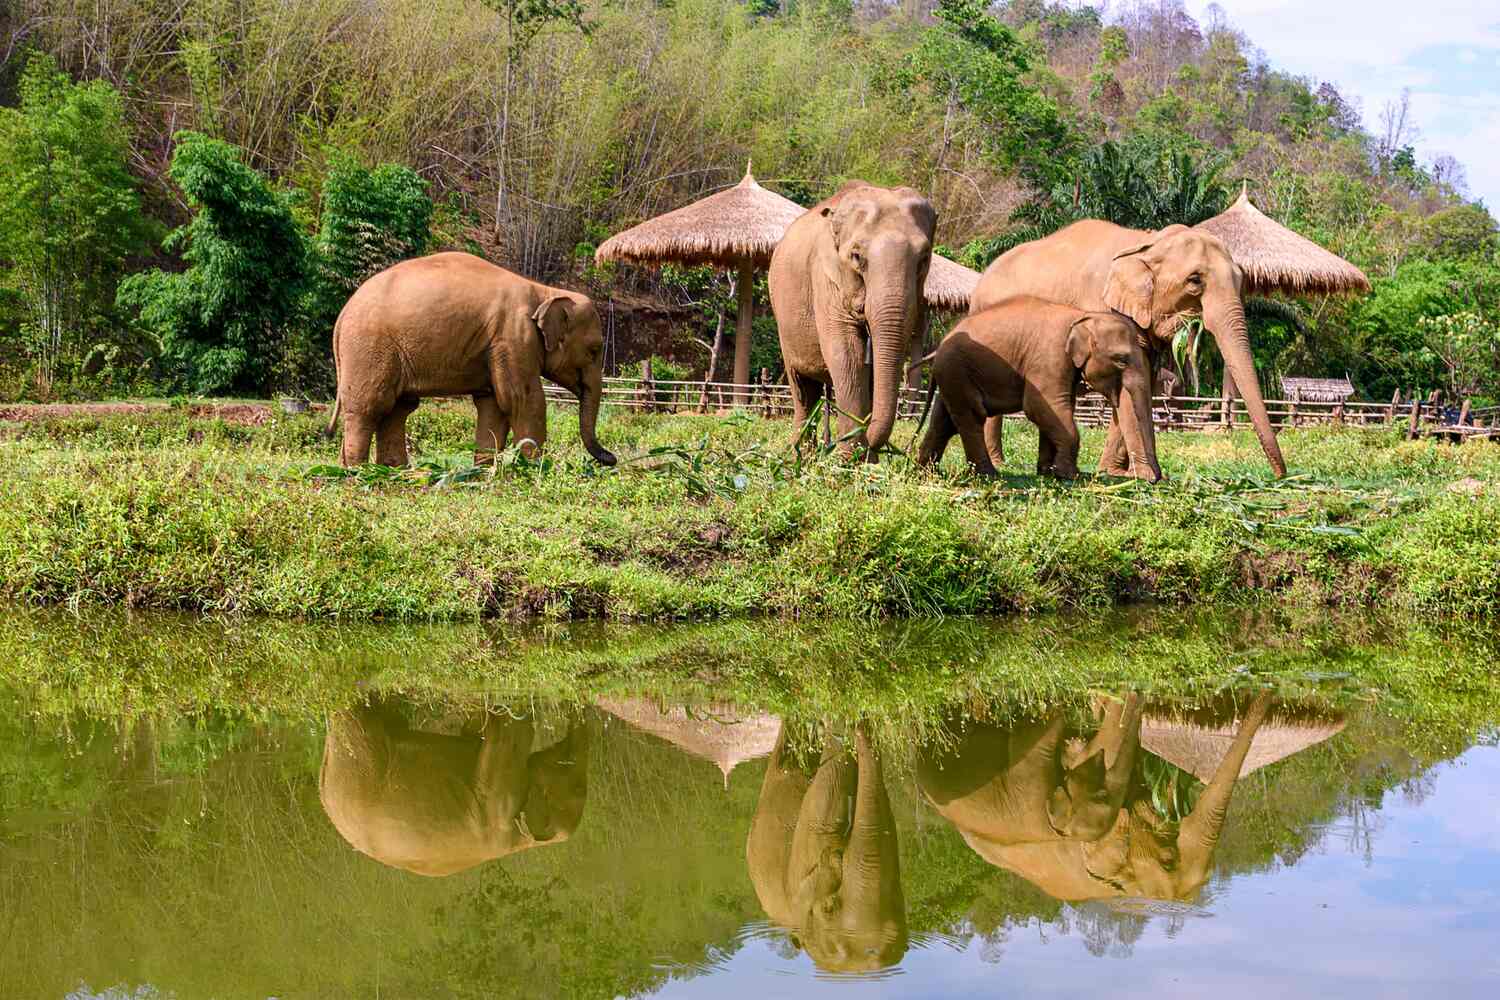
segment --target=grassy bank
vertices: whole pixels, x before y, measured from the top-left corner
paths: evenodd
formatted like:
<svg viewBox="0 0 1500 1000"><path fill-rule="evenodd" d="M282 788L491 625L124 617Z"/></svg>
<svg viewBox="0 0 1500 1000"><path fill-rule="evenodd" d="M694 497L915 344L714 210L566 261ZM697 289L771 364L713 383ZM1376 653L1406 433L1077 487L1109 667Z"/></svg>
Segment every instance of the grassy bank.
<svg viewBox="0 0 1500 1000"><path fill-rule="evenodd" d="M0 596L23 602L124 605L336 619L459 620L481 618L697 619L763 615L806 618L988 613L1098 607L1129 601L1246 603L1268 596L1295 604L1382 607L1475 618L1500 614L1500 446L1409 443L1390 431L1306 430L1282 436L1293 477L1272 483L1251 435L1163 434L1160 448L1170 483L1153 487L1086 478L1075 484L1040 483L1031 475L1036 439L1028 426L1010 425L1008 461L999 484L979 484L964 476L956 444L942 472L920 473L898 458L870 468L792 451L788 422L719 416L607 414L600 437L623 458L615 471L593 466L578 444L571 413L553 414L548 458L536 465L508 455L497 468L476 470L462 457L473 432L469 406L425 405L411 421L420 467L401 475L374 472L348 479L330 474L335 445L317 437L322 415L271 416L260 424L232 422L191 408L0 421ZM1096 461L1103 436L1085 436L1083 465Z"/></svg>

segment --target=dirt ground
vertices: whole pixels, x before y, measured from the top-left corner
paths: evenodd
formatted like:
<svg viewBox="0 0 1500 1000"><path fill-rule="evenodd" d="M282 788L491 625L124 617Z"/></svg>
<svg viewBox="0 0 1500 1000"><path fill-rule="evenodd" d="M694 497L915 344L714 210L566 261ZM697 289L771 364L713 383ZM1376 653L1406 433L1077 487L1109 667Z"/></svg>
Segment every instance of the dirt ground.
<svg viewBox="0 0 1500 1000"><path fill-rule="evenodd" d="M117 416L167 411L171 406L166 403L108 402L103 403L53 404L24 404L0 406L0 421L23 422L97 416ZM221 419L228 423L250 426L261 426L272 417L274 404L262 403L229 402L191 404L188 408L192 416L201 419ZM323 405L315 404L310 408L315 410L324 409Z"/></svg>

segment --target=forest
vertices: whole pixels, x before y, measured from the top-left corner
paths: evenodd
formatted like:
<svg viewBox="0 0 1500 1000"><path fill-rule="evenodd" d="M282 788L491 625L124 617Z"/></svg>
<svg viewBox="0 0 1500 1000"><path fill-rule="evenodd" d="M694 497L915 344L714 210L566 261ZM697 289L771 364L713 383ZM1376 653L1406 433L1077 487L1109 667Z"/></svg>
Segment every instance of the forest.
<svg viewBox="0 0 1500 1000"><path fill-rule="evenodd" d="M710 354L702 342L734 298L729 276L707 269L598 267L591 253L608 235L739 180L749 162L763 185L810 205L851 177L920 188L938 208L940 250L977 269L1008 247L1088 216L1145 228L1206 220L1245 189L1263 211L1365 269L1374 290L1363 298L1252 299L1252 338L1261 375L1350 376L1364 398L1385 399L1399 386L1500 401L1500 240L1493 215L1467 191L1463 166L1448 156L1425 157L1407 101L1369 110L1334 83L1280 72L1218 6L1196 21L1179 0L1127 0L1097 4L1010 0L332 0L0 0L0 401L191 395L330 397L329 330L345 298L365 278L398 259L440 248L465 248L531 277L581 289L625 315L645 305L670 319L667 335L622 340L609 358L614 369L659 351L663 371L702 374ZM761 279L755 365L780 370Z"/></svg>

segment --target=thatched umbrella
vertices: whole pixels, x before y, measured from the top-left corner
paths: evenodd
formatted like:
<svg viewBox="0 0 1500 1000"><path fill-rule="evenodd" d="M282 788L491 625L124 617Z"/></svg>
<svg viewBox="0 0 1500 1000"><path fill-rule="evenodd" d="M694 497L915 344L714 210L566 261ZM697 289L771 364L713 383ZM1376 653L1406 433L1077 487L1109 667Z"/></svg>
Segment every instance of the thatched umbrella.
<svg viewBox="0 0 1500 1000"><path fill-rule="evenodd" d="M735 186L649 220L606 240L596 251L596 260L647 263L709 264L737 270L738 309L733 382L742 386L750 383L750 354L753 311L752 300L754 270L768 266L771 254L789 226L806 210L802 206L757 184L748 165L745 177Z"/></svg>
<svg viewBox="0 0 1500 1000"><path fill-rule="evenodd" d="M647 263L711 264L737 270L738 309L733 380L738 386L750 383L750 360L753 280L755 269L768 267L771 254L789 226L807 209L757 184L747 164L747 173L739 184L642 223L606 240L596 251L596 260ZM964 313L980 277L979 273L934 254L924 292L929 306Z"/></svg>
<svg viewBox="0 0 1500 1000"><path fill-rule="evenodd" d="M1269 218L1250 202L1247 185L1230 209L1196 226L1222 240L1245 275L1247 294L1264 294L1278 290L1293 295L1322 294L1345 294L1369 291L1371 286L1365 274L1351 263Z"/></svg>
<svg viewBox="0 0 1500 1000"><path fill-rule="evenodd" d="M1370 290L1369 280L1358 267L1269 218L1249 201L1247 183L1230 209L1196 226L1221 240L1245 275L1245 294L1266 294L1277 290L1291 295L1364 293ZM1237 395L1232 377L1226 371L1224 391L1225 420L1227 425L1230 400Z"/></svg>
<svg viewBox="0 0 1500 1000"><path fill-rule="evenodd" d="M1148 714L1143 720L1140 731L1140 743L1143 748L1206 782L1210 780L1228 752L1237 730L1237 721L1227 718L1187 718L1177 715ZM1246 775L1326 740L1343 730L1345 723L1341 716L1278 715L1274 713L1255 734L1239 776Z"/></svg>
<svg viewBox="0 0 1500 1000"><path fill-rule="evenodd" d="M769 755L775 746L781 723L777 717L761 713L741 714L731 705L714 705L692 710L681 707L662 709L645 699L604 699L597 702L600 707L631 725L673 744L691 755L714 763L720 769L727 789L730 773L739 763Z"/></svg>

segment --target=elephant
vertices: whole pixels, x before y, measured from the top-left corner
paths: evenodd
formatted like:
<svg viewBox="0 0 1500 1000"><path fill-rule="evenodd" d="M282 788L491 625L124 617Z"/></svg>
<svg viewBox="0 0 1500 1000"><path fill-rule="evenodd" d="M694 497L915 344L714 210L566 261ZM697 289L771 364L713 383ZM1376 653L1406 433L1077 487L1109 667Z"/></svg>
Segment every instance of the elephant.
<svg viewBox="0 0 1500 1000"><path fill-rule="evenodd" d="M938 214L928 200L912 188L884 188L852 180L833 195L794 221L772 254L768 285L799 431L829 385L839 411L838 434L848 450L861 443L870 461L889 443L905 366L913 341L926 326L924 290Z"/></svg>
<svg viewBox="0 0 1500 1000"><path fill-rule="evenodd" d="M1258 729L1267 717L1272 704L1271 695L1262 692L1248 708L1224 757L1189 812L1175 823L1157 811L1143 782L1137 778L1109 833L1088 843L1079 841L978 846L970 842L986 861L1020 875L1059 901L1071 902L1130 897L1189 903L1195 901L1207 881L1238 777Z"/></svg>
<svg viewBox="0 0 1500 1000"><path fill-rule="evenodd" d="M1023 411L1040 430L1037 473L1071 479L1078 475L1079 434L1074 417L1075 400L1082 385L1104 394L1111 404L1115 424L1123 426L1136 475L1154 482L1161 477L1150 410L1151 364L1139 342L1140 330L1131 320L1114 312L1088 312L1022 295L963 318L932 354L931 423L918 451L917 464L930 465L939 462L953 434L959 434L969 461L981 476L995 476L995 462L1003 459L997 419L991 441L986 439L986 419ZM932 394L940 390L941 396L932 404Z"/></svg>
<svg viewBox="0 0 1500 1000"><path fill-rule="evenodd" d="M559 742L533 752L534 726L530 719L485 711L479 719L466 718L457 733L411 727L395 705L373 704L336 713L329 721L319 782L320 801L331 822L352 848L389 866L430 877L450 875L523 850L567 840L580 822L586 796L588 741L586 729L575 727Z"/></svg>
<svg viewBox="0 0 1500 1000"><path fill-rule="evenodd" d="M405 422L424 396L471 394L476 407L476 461L503 448L511 431L526 455L536 455L546 441L546 404L541 381L543 376L573 392L579 400L580 438L593 459L607 466L615 464L615 457L598 443L595 432L601 396L603 335L597 309L587 295L536 283L467 253L446 252L400 262L365 281L345 305L334 326L333 347L338 389L328 432L332 435L342 410L345 419L341 461L347 467L367 462L373 433L379 464L403 466L407 461Z"/></svg>
<svg viewBox="0 0 1500 1000"><path fill-rule="evenodd" d="M1056 711L1045 719L1008 724L979 723L962 726L952 722L944 749L922 751L917 762L918 786L929 803L958 829L970 847L986 859L1014 848L1099 841L1113 829L1137 762L1142 701L1133 693L1122 702L1110 701L1098 732L1086 743L1067 739L1065 714Z"/></svg>
<svg viewBox="0 0 1500 1000"><path fill-rule="evenodd" d="M1201 316L1219 346L1227 372L1243 395L1255 432L1276 476L1286 476L1286 466L1262 397L1252 360L1242 298L1243 274L1222 242L1206 232L1177 224L1153 233L1089 219L1071 225L1047 237L1015 247L992 262L984 272L971 299L970 313L979 313L1005 299L1024 294L1090 311L1115 310L1129 317L1146 331L1145 346L1155 369L1184 320ZM1124 475L1129 457L1119 424L1110 431L1100 466L1106 472Z"/></svg>
<svg viewBox="0 0 1500 1000"><path fill-rule="evenodd" d="M770 920L792 932L794 943L805 948L820 969L839 972L871 971L897 964L908 949L908 933L894 820L885 788L882 765L863 723L855 727L853 753L845 741L830 735L817 759L805 760L790 747L785 723L770 757L747 841L747 864L757 897Z"/></svg>

